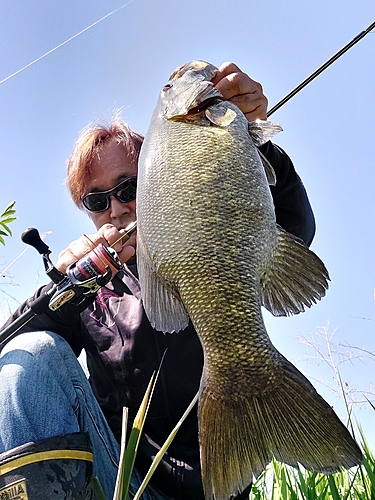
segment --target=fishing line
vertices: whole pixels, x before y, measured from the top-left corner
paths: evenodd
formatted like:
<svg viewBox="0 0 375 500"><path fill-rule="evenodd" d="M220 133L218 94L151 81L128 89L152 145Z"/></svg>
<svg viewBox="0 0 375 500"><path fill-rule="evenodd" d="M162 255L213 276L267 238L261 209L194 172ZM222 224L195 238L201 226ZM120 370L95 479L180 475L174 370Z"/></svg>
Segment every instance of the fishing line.
<svg viewBox="0 0 375 500"><path fill-rule="evenodd" d="M269 117L289 100L297 94L301 90L326 69L334 62L353 46L358 42L365 36L375 28L375 21L367 27L365 30L360 33L352 40L341 49L328 60L294 89L269 110L266 117Z"/></svg>
<svg viewBox="0 0 375 500"><path fill-rule="evenodd" d="M118 8L114 10L95 22L78 33L44 54L17 71L0 81L0 85L23 71L36 63L47 56L76 38L98 24L110 16L116 13L136 0L130 0L130 1Z"/></svg>

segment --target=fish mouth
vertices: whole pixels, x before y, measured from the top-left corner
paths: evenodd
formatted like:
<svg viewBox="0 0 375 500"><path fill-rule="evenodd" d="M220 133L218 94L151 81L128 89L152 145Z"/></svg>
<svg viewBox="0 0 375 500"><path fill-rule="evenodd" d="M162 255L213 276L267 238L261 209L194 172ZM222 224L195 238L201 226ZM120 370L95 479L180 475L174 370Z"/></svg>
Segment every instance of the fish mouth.
<svg viewBox="0 0 375 500"><path fill-rule="evenodd" d="M198 115L200 115L206 111L207 109L216 104L224 100L219 96L218 96L216 91L212 92L203 92L202 95L209 93L210 95L202 100L201 101L197 98L191 108L186 102L182 101L182 105L177 103L172 106L166 108L164 115L167 120L176 121L190 121L196 119ZM212 96L213 92L216 95Z"/></svg>
<svg viewBox="0 0 375 500"><path fill-rule="evenodd" d="M200 113L204 111L210 107L223 101L224 100L217 97L212 97L203 101L196 106L190 109L187 113L187 115L195 115Z"/></svg>

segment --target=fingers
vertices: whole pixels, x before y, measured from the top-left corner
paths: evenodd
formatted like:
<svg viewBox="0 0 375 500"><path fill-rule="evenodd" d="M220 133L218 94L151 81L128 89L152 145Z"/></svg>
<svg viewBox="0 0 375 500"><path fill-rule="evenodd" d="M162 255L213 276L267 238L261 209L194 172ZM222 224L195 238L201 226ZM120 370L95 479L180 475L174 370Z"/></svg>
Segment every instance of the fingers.
<svg viewBox="0 0 375 500"><path fill-rule="evenodd" d="M135 253L135 249L133 246L125 245L124 245L122 249L118 254L120 261L123 263L127 262Z"/></svg>
<svg viewBox="0 0 375 500"><path fill-rule="evenodd" d="M68 266L73 263L77 261L89 252L94 248L101 243L104 244L106 243L105 239L99 234L98 233L91 235L82 235L79 239L72 242L70 244L68 247L60 252L56 266L61 272L65 274Z"/></svg>
<svg viewBox="0 0 375 500"><path fill-rule="evenodd" d="M106 246L114 246L112 247L116 252L120 252L122 248L121 238L121 234L118 229L114 226L110 224L105 224L99 229L97 234L101 234L105 241L103 244Z"/></svg>
<svg viewBox="0 0 375 500"><path fill-rule="evenodd" d="M212 81L216 88L223 93L228 91L227 85L229 81L227 77L231 75L236 75L244 72L238 67L238 66L231 62L225 62L219 66L215 75ZM227 99L233 97L230 95L224 95Z"/></svg>
<svg viewBox="0 0 375 500"><path fill-rule="evenodd" d="M253 80L237 66L234 63L228 62L221 65L218 70L212 81L215 86L222 94L225 99L230 101L239 107L249 121L253 121L257 119L267 120L267 111L268 101L266 97L263 93L262 87L260 83Z"/></svg>
<svg viewBox="0 0 375 500"><path fill-rule="evenodd" d="M106 224L97 232L102 234L106 242L107 243L102 243L106 246L111 246L117 253L121 262L124 263L132 257L135 253L135 248L133 247L135 240L135 234L127 241L123 245L122 240L122 235L116 227L110 224Z"/></svg>
<svg viewBox="0 0 375 500"><path fill-rule="evenodd" d="M129 244L123 247L120 238L121 238L121 234L117 228L110 224L106 224L100 228L97 233L88 235L83 235L78 239L70 243L68 247L60 252L56 266L64 275L68 266L77 261L100 244L102 244L107 247L113 246L114 250L118 253L121 263L125 262L134 255L135 251L131 241L127 242Z"/></svg>

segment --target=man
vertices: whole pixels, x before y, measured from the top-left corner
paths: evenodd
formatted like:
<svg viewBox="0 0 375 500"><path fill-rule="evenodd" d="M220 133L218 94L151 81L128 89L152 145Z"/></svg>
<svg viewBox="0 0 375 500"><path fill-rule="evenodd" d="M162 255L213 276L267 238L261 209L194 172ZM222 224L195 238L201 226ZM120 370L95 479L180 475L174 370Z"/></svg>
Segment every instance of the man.
<svg viewBox="0 0 375 500"><path fill-rule="evenodd" d="M136 236L132 236L124 246L116 242L120 236L120 230L136 220L135 189L137 164L142 138L118 118L107 127L89 127L80 135L68 163L68 186L75 205L86 211L96 227L96 233L80 237L59 254L57 268L64 273L68 265L78 260L98 244L112 245L125 265L107 286L100 289L94 301L88 301L82 311L68 305L54 313L50 311L34 318L21 332L35 332L18 336L9 342L2 351L0 361L0 452L7 452L0 456L0 493L1 489L1 464L18 454L18 446L28 442L43 443L52 450L57 436L68 436L70 445L85 432L89 434L94 450L94 473L98 476L108 499L112 498L117 470L123 405L129 408L130 421L133 420L153 371L157 369L165 352L165 356L139 449L131 487L134 492L156 453L197 392L203 365L203 357L200 342L192 325L179 334L165 335L152 329L142 307L135 260ZM143 498L154 499L203 499L200 472L197 415L192 411L180 430L155 474ZM269 142L260 148L275 169L278 183L272 189L278 223L286 230L300 237L309 245L315 232L314 218L303 186L289 158L281 149ZM230 62L220 67L213 81L224 97L237 104L249 120L266 119L267 100L260 85ZM85 348L90 378L88 383L75 358ZM27 301L13 315L8 324L29 307ZM235 498L247 498L250 486ZM48 285L36 291L36 296L46 292Z"/></svg>

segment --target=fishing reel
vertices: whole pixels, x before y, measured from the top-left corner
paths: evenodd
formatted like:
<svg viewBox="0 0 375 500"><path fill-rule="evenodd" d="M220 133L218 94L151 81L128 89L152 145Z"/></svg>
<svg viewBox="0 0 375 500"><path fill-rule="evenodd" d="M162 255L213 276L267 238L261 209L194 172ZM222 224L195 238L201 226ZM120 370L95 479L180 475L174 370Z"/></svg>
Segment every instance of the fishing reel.
<svg viewBox="0 0 375 500"><path fill-rule="evenodd" d="M49 248L42 240L37 229L33 228L29 228L22 234L21 238L23 242L33 247L42 255L45 271L48 276L55 285L49 293L50 297L48 306L53 312L60 308L65 304L69 302L77 306L81 305L87 298L93 297L100 288L106 285L121 268L122 266L117 253L114 249L100 244L66 269L66 274L64 274L57 269L52 262L49 256L51 252ZM123 234L130 238L129 232L125 230Z"/></svg>

